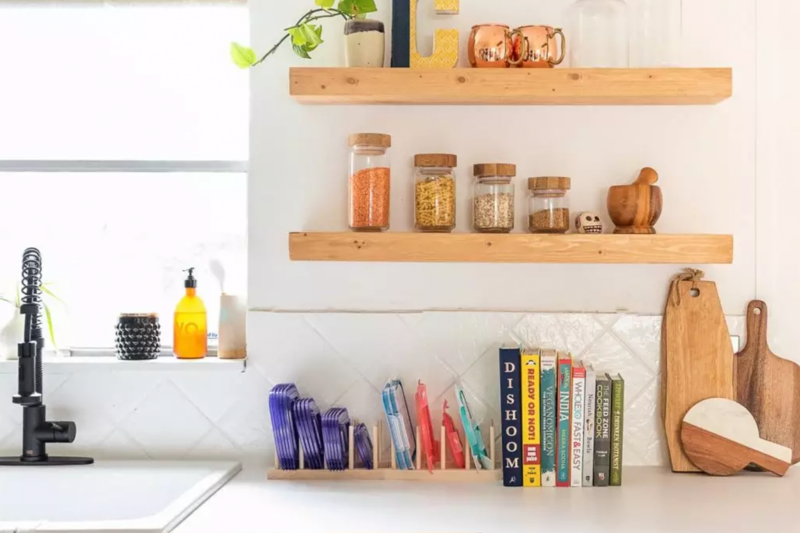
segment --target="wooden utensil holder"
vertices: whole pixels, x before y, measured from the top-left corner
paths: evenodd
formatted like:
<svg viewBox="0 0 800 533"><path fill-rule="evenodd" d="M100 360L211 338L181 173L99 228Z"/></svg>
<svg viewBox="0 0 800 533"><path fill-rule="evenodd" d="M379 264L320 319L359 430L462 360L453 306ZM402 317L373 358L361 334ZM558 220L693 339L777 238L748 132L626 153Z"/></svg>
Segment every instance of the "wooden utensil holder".
<svg viewBox="0 0 800 533"><path fill-rule="evenodd" d="M368 481L373 480L481 483L496 482L502 478L502 470L495 467L495 431L493 423L489 428L489 456L493 469L477 469L472 466L472 458L469 446L464 444L464 460L465 468L447 468L448 447L444 425L440 430L440 450L439 465L431 472L424 468L422 459L423 451L421 445L419 427L416 428L416 454L415 470L397 470L395 447L391 445L389 462L382 462L380 424L372 426L373 456L374 469L356 468L355 461L354 428L356 424L352 423L349 430L348 469L342 471L314 470L305 468L302 447L300 447L299 470L284 470L280 469L276 451L274 468L268 469L267 478L273 480L293 480L297 481L316 480L359 480Z"/></svg>

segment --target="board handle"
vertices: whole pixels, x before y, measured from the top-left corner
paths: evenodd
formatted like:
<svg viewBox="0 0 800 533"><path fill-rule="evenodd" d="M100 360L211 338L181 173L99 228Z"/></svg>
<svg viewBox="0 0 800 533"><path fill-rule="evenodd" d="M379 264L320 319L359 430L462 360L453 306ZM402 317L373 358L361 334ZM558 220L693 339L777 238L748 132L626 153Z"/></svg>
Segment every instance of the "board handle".
<svg viewBox="0 0 800 533"><path fill-rule="evenodd" d="M767 305L764 301L758 300L754 300L749 303L746 317L747 337L745 346L740 353L758 350L766 351L767 347L767 318L768 310Z"/></svg>

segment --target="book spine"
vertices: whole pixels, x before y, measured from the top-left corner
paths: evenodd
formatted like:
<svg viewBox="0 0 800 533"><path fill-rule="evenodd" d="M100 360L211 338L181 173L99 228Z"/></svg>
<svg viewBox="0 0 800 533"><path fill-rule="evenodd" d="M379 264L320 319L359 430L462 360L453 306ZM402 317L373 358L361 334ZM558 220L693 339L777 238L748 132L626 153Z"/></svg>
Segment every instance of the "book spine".
<svg viewBox="0 0 800 533"><path fill-rule="evenodd" d="M523 413L522 422L523 437L522 441L523 447L523 487L536 487L541 486L541 475L540 422L540 357L537 351L536 353L523 353L521 366L523 399L521 408Z"/></svg>
<svg viewBox="0 0 800 533"><path fill-rule="evenodd" d="M587 369L585 392L586 397L585 408L584 451L584 460L582 469L583 473L583 480L582 485L585 487L591 487L593 483L594 443L594 432L596 403L595 399L596 393L596 375L593 370Z"/></svg>
<svg viewBox="0 0 800 533"><path fill-rule="evenodd" d="M570 428L571 388L571 360L567 358L558 360L558 412L557 435L557 487L568 487L570 483Z"/></svg>
<svg viewBox="0 0 800 533"><path fill-rule="evenodd" d="M392 5L392 41L391 64L391 68L408 68L410 64L410 0L393 0Z"/></svg>
<svg viewBox="0 0 800 533"><path fill-rule="evenodd" d="M571 464L570 487L582 487L582 474L585 417L585 393L586 371L585 367L577 365L573 367L572 378L572 403L571 426L571 439L570 456Z"/></svg>
<svg viewBox="0 0 800 533"><path fill-rule="evenodd" d="M522 454L521 415L520 408L521 396L520 373L520 350L500 348L500 379L502 414L502 449L503 485L509 487L522 487L522 468L521 464Z"/></svg>
<svg viewBox="0 0 800 533"><path fill-rule="evenodd" d="M616 377L612 380L611 434L611 449L610 482L610 486L621 486L622 482L623 438L624 404L624 382L621 377Z"/></svg>
<svg viewBox="0 0 800 533"><path fill-rule="evenodd" d="M611 395L610 381L608 377L598 375L596 379L596 395L595 404L596 408L595 419L595 437L594 446L595 450L594 463L594 486L608 486L609 482L609 473L610 459L609 455L610 447L610 429Z"/></svg>
<svg viewBox="0 0 800 533"><path fill-rule="evenodd" d="M542 487L556 487L556 425L557 383L556 375L557 361L555 353L544 353L541 359L541 373L542 445Z"/></svg>

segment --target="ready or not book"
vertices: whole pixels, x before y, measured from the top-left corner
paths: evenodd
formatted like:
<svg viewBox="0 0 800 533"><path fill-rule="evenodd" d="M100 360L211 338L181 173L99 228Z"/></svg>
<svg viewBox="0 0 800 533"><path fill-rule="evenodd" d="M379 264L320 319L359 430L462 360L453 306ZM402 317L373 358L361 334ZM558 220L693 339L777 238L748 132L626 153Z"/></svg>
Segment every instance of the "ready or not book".
<svg viewBox="0 0 800 533"><path fill-rule="evenodd" d="M499 352L500 366L500 381L502 416L502 451L503 485L510 487L522 487L522 454L521 413L520 409L521 399L521 374L520 370L521 362L521 352L519 348L500 348Z"/></svg>
<svg viewBox="0 0 800 533"><path fill-rule="evenodd" d="M572 398L570 462L571 462L570 486L575 487L582 487L582 473L584 438L585 418L585 398L586 370L582 362L575 362L572 371Z"/></svg>
<svg viewBox="0 0 800 533"><path fill-rule="evenodd" d="M610 486L621 486L622 480L623 443L624 399L624 381L620 374L611 377L611 441L610 482Z"/></svg>
<svg viewBox="0 0 800 533"><path fill-rule="evenodd" d="M602 375L598 374L596 378L596 385L594 443L595 452L594 459L594 486L608 486L610 469L610 447L611 399L611 381L607 374Z"/></svg>
<svg viewBox="0 0 800 533"><path fill-rule="evenodd" d="M523 453L523 487L536 487L541 486L541 450L540 441L541 437L540 390L540 356L538 351L523 352L521 360L522 392L522 402L521 407L522 411Z"/></svg>
<svg viewBox="0 0 800 533"><path fill-rule="evenodd" d="M556 464L557 382L556 370L557 366L557 352L553 350L543 350L540 363L541 371L541 411L542 455L541 459L542 473L542 487L556 487Z"/></svg>
<svg viewBox="0 0 800 533"><path fill-rule="evenodd" d="M582 485L589 488L593 485L594 439L595 411L596 405L596 372L590 367L586 367L586 374L585 397L586 395L585 408L584 451L584 459L582 467L583 477Z"/></svg>
<svg viewBox="0 0 800 533"><path fill-rule="evenodd" d="M559 351L557 373L558 382L557 427L557 444L556 467L557 478L556 485L560 487L570 487L570 446L571 426L570 421L572 364L571 355Z"/></svg>

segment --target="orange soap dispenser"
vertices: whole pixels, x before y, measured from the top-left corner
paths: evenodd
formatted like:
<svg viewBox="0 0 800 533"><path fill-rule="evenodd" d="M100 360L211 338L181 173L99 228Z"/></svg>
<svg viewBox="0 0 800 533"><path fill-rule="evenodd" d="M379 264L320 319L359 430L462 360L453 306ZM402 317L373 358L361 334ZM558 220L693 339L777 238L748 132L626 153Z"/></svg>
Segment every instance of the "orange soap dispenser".
<svg viewBox="0 0 800 533"><path fill-rule="evenodd" d="M184 271L189 273L185 283L186 295L179 301L174 314L173 348L175 356L180 359L200 359L205 357L207 352L207 315L205 305L201 298L196 295L197 281L193 275L194 267Z"/></svg>

